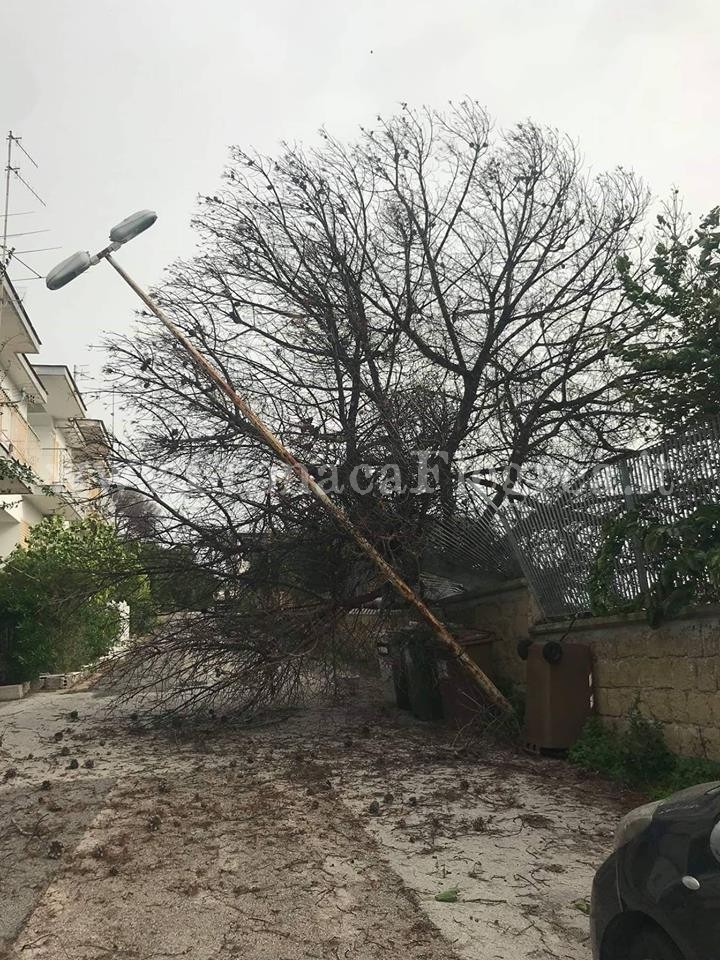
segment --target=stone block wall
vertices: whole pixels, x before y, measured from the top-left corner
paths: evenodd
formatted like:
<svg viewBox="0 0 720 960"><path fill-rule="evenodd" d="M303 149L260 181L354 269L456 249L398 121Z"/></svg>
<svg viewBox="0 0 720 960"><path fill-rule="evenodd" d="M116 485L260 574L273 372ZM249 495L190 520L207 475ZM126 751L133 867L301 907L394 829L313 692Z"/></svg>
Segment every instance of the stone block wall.
<svg viewBox="0 0 720 960"><path fill-rule="evenodd" d="M587 642L593 649L596 712L611 723L621 723L636 700L642 713L661 721L668 745L678 754L720 760L720 607L704 607L652 628L641 614L624 618L595 618L562 625L546 624L533 627L532 634L537 641L557 639L570 628L569 637L578 642Z"/></svg>
<svg viewBox="0 0 720 960"><path fill-rule="evenodd" d="M637 698L642 713L661 722L668 745L677 754L720 760L720 606L702 607L652 629L642 614L618 617L580 619L563 623L541 623L541 611L523 579L478 591L460 602L452 598L436 608L445 621L492 630L499 638L493 646L493 679L508 681L522 690L526 685L526 663L517 654L517 642L528 637L538 642L565 639L586 643L592 648L596 712L610 724L622 723ZM377 629L378 614L367 615L368 630Z"/></svg>
<svg viewBox="0 0 720 960"><path fill-rule="evenodd" d="M497 635L498 640L493 646L492 653L496 677L510 682L523 689L525 685L525 663L517 654L518 641L529 637L533 624L540 619L541 614L524 580L513 580L503 585L476 592L472 597L462 601L450 601L443 606L441 611L448 621L490 630Z"/></svg>
<svg viewBox="0 0 720 960"><path fill-rule="evenodd" d="M518 580L478 594L462 603L449 603L442 607L447 619L492 630L499 636L493 648L495 676L511 682L521 689L526 686L526 663L517 656L517 641L529 637L538 642L565 639L586 643L592 647L596 713L610 724L623 723L636 699L642 713L661 722L667 743L677 754L720 760L720 606L702 607L652 628L642 613L622 617L591 618L562 623L540 623L541 613L525 582Z"/></svg>

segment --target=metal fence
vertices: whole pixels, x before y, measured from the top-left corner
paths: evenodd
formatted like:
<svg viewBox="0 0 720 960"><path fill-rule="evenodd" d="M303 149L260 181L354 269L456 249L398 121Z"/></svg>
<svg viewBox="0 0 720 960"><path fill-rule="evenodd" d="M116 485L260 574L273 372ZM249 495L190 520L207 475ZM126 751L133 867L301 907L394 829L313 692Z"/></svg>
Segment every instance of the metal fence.
<svg viewBox="0 0 720 960"><path fill-rule="evenodd" d="M523 571L500 511L487 504L483 510L462 513L438 522L431 536L431 550L439 552L450 568L470 569L477 578L490 582L506 580L521 576Z"/></svg>
<svg viewBox="0 0 720 960"><path fill-rule="evenodd" d="M700 505L720 502L720 417L629 456L599 465L564 487L547 489L539 495L506 500L498 510L487 508L475 516L443 524L436 542L451 554L497 577L511 576L518 567L530 585L545 616L554 617L584 613L590 610L589 582L592 566L604 541L607 523L633 509L656 523L676 521L690 515ZM626 544L617 560L613 586L618 596L631 601L648 590L658 573L636 544Z"/></svg>

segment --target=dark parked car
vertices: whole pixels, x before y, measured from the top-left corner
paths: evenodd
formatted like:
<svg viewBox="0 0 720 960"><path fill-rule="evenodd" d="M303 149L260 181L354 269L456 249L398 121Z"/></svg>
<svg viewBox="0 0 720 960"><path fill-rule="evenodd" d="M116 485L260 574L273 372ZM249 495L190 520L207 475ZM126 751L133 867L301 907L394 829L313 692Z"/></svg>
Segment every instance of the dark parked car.
<svg viewBox="0 0 720 960"><path fill-rule="evenodd" d="M696 786L663 800L632 810L621 822L617 831L614 852L597 872L593 884L591 914L593 953L595 960L718 960L720 956L720 781Z"/></svg>

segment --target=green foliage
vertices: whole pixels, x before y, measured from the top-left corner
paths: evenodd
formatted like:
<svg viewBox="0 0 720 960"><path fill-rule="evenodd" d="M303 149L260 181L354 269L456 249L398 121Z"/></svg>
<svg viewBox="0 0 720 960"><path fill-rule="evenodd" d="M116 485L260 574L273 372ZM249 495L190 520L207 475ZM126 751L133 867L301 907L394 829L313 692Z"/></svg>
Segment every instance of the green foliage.
<svg viewBox="0 0 720 960"><path fill-rule="evenodd" d="M643 717L636 702L629 712L626 724L620 729L614 729L603 724L598 717L593 717L586 723L581 736L568 755L571 762L586 770L602 774L612 779L659 796L665 796L695 784L720 779L720 764L702 759L676 757L668 748L658 721Z"/></svg>
<svg viewBox="0 0 720 960"><path fill-rule="evenodd" d="M636 280L630 258L620 257L617 265L627 296L646 321L646 335L643 340L621 350L621 355L633 365L638 376L632 394L639 408L662 426L675 430L679 425L720 413L720 206L712 209L693 232L689 231L679 203L675 200L658 219L658 241L652 261L653 272L643 283Z"/></svg>
<svg viewBox="0 0 720 960"><path fill-rule="evenodd" d="M628 715L626 728L620 734L621 755L626 776L640 784L650 784L659 782L670 775L674 767L675 760L665 741L661 724L656 720L643 716L636 701Z"/></svg>
<svg viewBox="0 0 720 960"><path fill-rule="evenodd" d="M70 525L57 517L49 517L32 529L26 545L17 547L5 561L0 572L0 615L15 625L1 667L6 682L18 682L31 679L43 672L60 672L74 669L106 652L116 640L120 626L120 615L113 603L124 600L130 604L136 630L151 613L152 606L147 579L134 552L122 544L111 527L94 516Z"/></svg>
<svg viewBox="0 0 720 960"><path fill-rule="evenodd" d="M199 610L211 604L219 582L217 577L196 563L189 548L183 546L167 547L151 542L146 541L137 544L137 554L148 580L154 606L158 613L169 613L181 610Z"/></svg>
<svg viewBox="0 0 720 960"><path fill-rule="evenodd" d="M594 615L600 616L612 613L629 612L638 608L638 601L630 601L620 596L614 587L617 565L628 542L637 532L639 520L636 512L629 512L618 517L611 518L605 522L603 542L591 568L588 585L591 604L591 610Z"/></svg>
<svg viewBox="0 0 720 960"><path fill-rule="evenodd" d="M672 523L660 523L652 518L642 519L636 510L612 520L606 525L604 541L591 570L589 586L593 613L598 615L644 609L650 622L656 625L664 619L673 616L689 605L720 601L720 505L707 504L698 508L689 516ZM629 601L620 598L614 588L614 579L622 553L631 544L641 550L646 567L652 574L653 585L648 594Z"/></svg>
<svg viewBox="0 0 720 960"><path fill-rule="evenodd" d="M31 484L36 482L35 475L30 467L11 458L2 458L0 461L0 482L5 481L18 481L25 484Z"/></svg>
<svg viewBox="0 0 720 960"><path fill-rule="evenodd" d="M569 752L568 757L571 762L585 770L601 773L615 780L623 780L625 771L623 754L619 735L601 721L599 717L593 716L586 723L579 738Z"/></svg>
<svg viewBox="0 0 720 960"><path fill-rule="evenodd" d="M616 730L604 725L598 717L592 717L587 723L580 738L570 751L569 760L584 769L602 773L611 778L635 786L645 786L667 777L673 766L673 758L664 741L660 725L655 721L643 717L635 704L628 717L626 727Z"/></svg>
<svg viewBox="0 0 720 960"><path fill-rule="evenodd" d="M702 758L686 758L680 757L675 759L675 764L669 776L655 787L654 793L658 796L667 796L673 793L699 783L711 782L720 780L720 763Z"/></svg>

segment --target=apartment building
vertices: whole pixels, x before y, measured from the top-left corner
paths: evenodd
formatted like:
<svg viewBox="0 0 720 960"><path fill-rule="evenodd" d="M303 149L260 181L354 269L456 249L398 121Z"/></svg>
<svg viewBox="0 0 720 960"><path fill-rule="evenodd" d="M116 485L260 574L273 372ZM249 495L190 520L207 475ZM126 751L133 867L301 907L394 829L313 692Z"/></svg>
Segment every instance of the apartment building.
<svg viewBox="0 0 720 960"><path fill-rule="evenodd" d="M40 340L10 280L6 276L0 301L0 557L7 556L16 545L24 542L30 529L45 516L56 514L73 521L98 508L99 485L109 476L107 461L109 438L102 421L90 418L70 371L63 365L33 364L29 358L39 352Z"/></svg>

